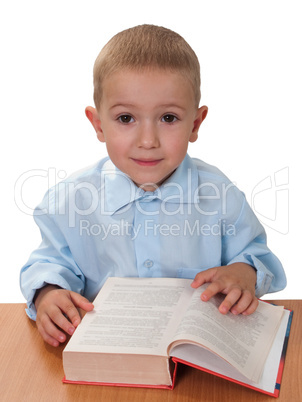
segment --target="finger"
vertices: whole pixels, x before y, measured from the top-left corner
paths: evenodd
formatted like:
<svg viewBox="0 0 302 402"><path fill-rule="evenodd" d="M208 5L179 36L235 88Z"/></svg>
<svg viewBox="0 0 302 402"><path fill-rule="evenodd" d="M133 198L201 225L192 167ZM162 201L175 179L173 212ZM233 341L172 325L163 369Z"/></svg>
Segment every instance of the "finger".
<svg viewBox="0 0 302 402"><path fill-rule="evenodd" d="M52 321L66 332L72 335L75 329L79 324L81 322L81 318L79 312L77 308L73 303L70 297L68 297L61 300L58 304L58 308L55 308L48 313Z"/></svg>
<svg viewBox="0 0 302 402"><path fill-rule="evenodd" d="M197 288L201 286L205 283L210 282L212 281L215 274L216 274L217 270L216 268L211 268L204 271L198 273L195 277L191 285L193 288Z"/></svg>
<svg viewBox="0 0 302 402"><path fill-rule="evenodd" d="M92 303L87 299L78 293L70 291L70 297L72 301L75 306L80 308L86 311L89 311L93 310L94 307Z"/></svg>
<svg viewBox="0 0 302 402"><path fill-rule="evenodd" d="M77 327L81 321L81 318L83 314L80 313L80 310L85 311L85 312L92 311L94 307L92 303L84 297L79 294L75 292L70 292L69 296L72 303L72 305L67 306L66 310L65 312L68 317L74 326Z"/></svg>
<svg viewBox="0 0 302 402"><path fill-rule="evenodd" d="M222 303L221 303L219 307L219 311L223 314L227 314L230 310L238 301L241 298L242 294L242 290L238 287L233 287L229 292Z"/></svg>
<svg viewBox="0 0 302 402"><path fill-rule="evenodd" d="M244 290L241 295L236 304L231 308L231 312L236 315L243 313L244 311L248 309L252 302L253 302L254 296L249 290Z"/></svg>
<svg viewBox="0 0 302 402"><path fill-rule="evenodd" d="M58 305L54 305L49 307L47 313L43 317L45 321L45 328L47 324L48 331L51 335L61 342L66 339L62 340L62 336L61 336L59 340L58 334L63 335L61 331L56 331L57 327L70 335L74 333L76 327L81 320L79 313L69 298L65 298L62 300L58 300ZM45 317L49 317L49 319L51 324L55 324L54 328L49 324Z"/></svg>
<svg viewBox="0 0 302 402"><path fill-rule="evenodd" d="M38 329L40 334L45 342L54 347L58 347L60 344L60 342L54 338L49 335L43 328Z"/></svg>
<svg viewBox="0 0 302 402"><path fill-rule="evenodd" d="M45 314L38 320L37 318L37 326L40 333L44 340L48 343L53 346L58 346L58 345L66 340L66 335L61 331L60 331L47 314Z"/></svg>
<svg viewBox="0 0 302 402"><path fill-rule="evenodd" d="M259 304L259 300L255 297L249 307L243 312L241 313L244 315L249 315L255 312Z"/></svg>
<svg viewBox="0 0 302 402"><path fill-rule="evenodd" d="M224 289L224 285L223 283L219 281L215 281L215 282L210 283L207 288L203 291L201 295L201 299L204 301L208 301L209 300L215 295L222 292Z"/></svg>

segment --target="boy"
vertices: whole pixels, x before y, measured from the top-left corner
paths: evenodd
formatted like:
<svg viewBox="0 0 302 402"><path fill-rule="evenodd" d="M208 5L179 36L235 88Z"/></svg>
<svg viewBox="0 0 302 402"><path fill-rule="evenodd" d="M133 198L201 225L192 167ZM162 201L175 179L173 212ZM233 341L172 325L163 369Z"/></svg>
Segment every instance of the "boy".
<svg viewBox="0 0 302 402"><path fill-rule="evenodd" d="M258 305L257 296L282 289L287 282L280 262L267 248L264 230L247 204L243 195L219 170L187 155L188 142L196 142L199 128L207 114L207 106L199 107L200 95L200 81L199 62L194 52L181 36L167 29L150 25L143 25L126 30L113 37L99 54L94 67L94 107L86 107L86 115L93 126L100 141L105 142L109 156L94 166L60 183L49 191L35 213L35 219L42 233L41 247L33 252L21 273L21 286L28 303L27 314L36 321L38 329L44 340L55 347L66 340L65 333L72 334L80 321L79 308L89 311L93 309L91 302L109 276L173 277L192 278L192 288L210 282L201 297L205 302L218 292L227 295L219 308L221 313L252 314Z"/></svg>

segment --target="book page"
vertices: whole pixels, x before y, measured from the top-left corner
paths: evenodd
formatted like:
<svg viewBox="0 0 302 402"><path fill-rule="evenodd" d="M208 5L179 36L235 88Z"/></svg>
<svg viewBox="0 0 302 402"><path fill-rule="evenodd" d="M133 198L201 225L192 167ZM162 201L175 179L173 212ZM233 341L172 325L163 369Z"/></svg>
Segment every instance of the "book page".
<svg viewBox="0 0 302 402"><path fill-rule="evenodd" d="M223 315L217 309L225 296L221 295L214 298L207 302L201 302L200 296L205 287L201 287L195 291L188 309L177 330L174 341L190 339L190 341L204 345L207 348L216 353L231 364L245 376L254 382L258 382L263 370L265 361L280 323L283 312L283 307L278 307L262 302L260 302L256 312L249 316L240 315L236 316L230 313Z"/></svg>
<svg viewBox="0 0 302 402"><path fill-rule="evenodd" d="M192 281L185 279L163 278L109 278L94 302L94 310L86 314L84 318L67 345L65 350L100 353L114 353L145 354L167 356L167 347L171 339L171 333L179 323L181 311L186 309L189 298L193 291L190 285Z"/></svg>
<svg viewBox="0 0 302 402"><path fill-rule="evenodd" d="M246 385L271 393L274 393L276 384L283 347L290 313L288 310L284 310L281 323L278 330L275 340L266 360L263 373L259 382L257 383L249 380L236 369L224 360L219 357L208 350L193 344L181 344L174 347L170 355L194 365L198 366L202 370L210 371L216 374Z"/></svg>

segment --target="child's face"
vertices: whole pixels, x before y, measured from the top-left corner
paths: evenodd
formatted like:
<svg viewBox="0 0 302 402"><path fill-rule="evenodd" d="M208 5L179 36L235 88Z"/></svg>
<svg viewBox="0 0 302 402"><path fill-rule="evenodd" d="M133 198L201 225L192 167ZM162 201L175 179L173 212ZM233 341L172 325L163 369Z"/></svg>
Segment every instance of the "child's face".
<svg viewBox="0 0 302 402"><path fill-rule="evenodd" d="M168 178L181 163L186 155L188 143L196 141L199 127L206 116L207 106L195 109L193 90L189 82L179 73L173 73L158 69L139 72L130 70L116 72L105 80L103 87L102 100L98 111L90 106L86 110L86 114L96 130L99 141L106 143L108 153L113 163L131 178L135 184L147 191L153 191Z"/></svg>

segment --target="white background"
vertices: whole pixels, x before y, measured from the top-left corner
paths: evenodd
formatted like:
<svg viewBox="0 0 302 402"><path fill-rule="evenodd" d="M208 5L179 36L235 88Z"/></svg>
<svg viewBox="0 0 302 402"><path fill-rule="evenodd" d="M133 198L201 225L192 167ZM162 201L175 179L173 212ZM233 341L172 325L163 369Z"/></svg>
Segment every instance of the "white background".
<svg viewBox="0 0 302 402"><path fill-rule="evenodd" d="M202 82L202 103L209 106L208 117L201 127L198 142L190 146L190 154L220 167L244 192L267 230L269 246L282 261L288 277L288 287L271 298L301 298L301 233L301 147L298 142L302 132L301 119L302 101L301 14L298 1L259 0L249 1L179 1L175 0L127 1L17 1L1 2L0 10L1 70L0 78L1 116L1 159L1 267L0 302L24 302L19 287L19 271L33 249L39 244L40 235L29 212L42 198L49 185L55 184L60 178L96 161L106 155L105 146L97 141L95 134L84 114L84 107L92 104L92 69L95 58L106 42L116 33L126 28L143 23L162 25L178 32L190 43L200 59Z"/></svg>

